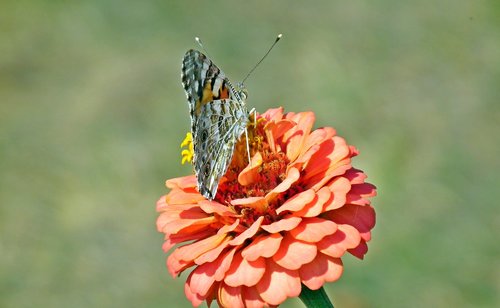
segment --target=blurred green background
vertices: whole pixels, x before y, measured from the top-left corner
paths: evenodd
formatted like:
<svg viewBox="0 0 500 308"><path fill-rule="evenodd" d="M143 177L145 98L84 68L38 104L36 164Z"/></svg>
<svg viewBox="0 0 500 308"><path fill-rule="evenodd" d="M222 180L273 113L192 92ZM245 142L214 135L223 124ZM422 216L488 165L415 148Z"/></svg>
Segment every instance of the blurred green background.
<svg viewBox="0 0 500 308"><path fill-rule="evenodd" d="M246 84L250 93L248 105L260 111L283 105L288 111L315 111L317 118L316 126L332 126L362 153L353 161L378 188L379 196L374 199L378 222L365 261L346 256L344 277L326 288L336 307L496 307L500 306L500 219L498 199L500 156L500 2L491 0L303 2L287 1L1 1L0 15L0 307L188 307L182 290L186 274L174 280L167 273L161 235L155 230L155 201L166 192L164 180L191 173L190 166L181 166L179 145L189 127L188 109L180 82L181 58L188 48L198 48L193 38L200 35L212 58L234 82L241 80L280 32L285 36ZM282 307L303 307L299 300L288 300Z"/></svg>

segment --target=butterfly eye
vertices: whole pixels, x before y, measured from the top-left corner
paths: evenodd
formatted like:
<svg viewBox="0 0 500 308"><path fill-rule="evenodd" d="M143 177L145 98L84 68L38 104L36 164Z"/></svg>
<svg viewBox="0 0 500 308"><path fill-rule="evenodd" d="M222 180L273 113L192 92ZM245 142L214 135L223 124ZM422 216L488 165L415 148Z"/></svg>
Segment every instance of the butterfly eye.
<svg viewBox="0 0 500 308"><path fill-rule="evenodd" d="M239 91L239 94L242 100L246 100L248 97L248 91L245 89L243 89Z"/></svg>

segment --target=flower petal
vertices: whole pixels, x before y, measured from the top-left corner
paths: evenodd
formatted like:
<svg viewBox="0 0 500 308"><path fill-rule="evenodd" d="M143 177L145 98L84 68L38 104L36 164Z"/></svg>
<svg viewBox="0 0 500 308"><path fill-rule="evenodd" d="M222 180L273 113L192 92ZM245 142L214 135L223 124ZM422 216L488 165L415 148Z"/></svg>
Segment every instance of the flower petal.
<svg viewBox="0 0 500 308"><path fill-rule="evenodd" d="M238 249L231 249L226 253L220 257L214 262L214 267L215 265L216 269L214 276L215 281L222 281L230 267L234 256L237 250Z"/></svg>
<svg viewBox="0 0 500 308"><path fill-rule="evenodd" d="M242 287L242 294L243 300L245 304L245 307L250 308L259 308L268 307L261 297L259 293L255 287Z"/></svg>
<svg viewBox="0 0 500 308"><path fill-rule="evenodd" d="M352 226L343 224L339 224L337 232L322 239L317 245L317 247L320 252L335 258L341 258L348 249L352 249L358 246L360 242L361 237L358 231Z"/></svg>
<svg viewBox="0 0 500 308"><path fill-rule="evenodd" d="M260 257L268 258L274 255L279 248L282 238L282 236L278 233L267 235L261 235L252 241L248 246L244 248L242 252L242 256L249 261L253 261Z"/></svg>
<svg viewBox="0 0 500 308"><path fill-rule="evenodd" d="M256 286L256 288L264 301L272 305L278 305L285 301L287 297L297 297L301 291L301 286L298 271L294 270L289 270L280 266L269 259L267 259L266 266L267 269L263 277Z"/></svg>
<svg viewBox="0 0 500 308"><path fill-rule="evenodd" d="M297 194L290 199L288 200L281 206L276 210L276 213L279 214L285 211L292 211L292 212L301 210L302 209L316 197L314 190L310 189Z"/></svg>
<svg viewBox="0 0 500 308"><path fill-rule="evenodd" d="M196 176L192 175L188 176L187 176L175 178L170 179L166 181L166 187L173 190L176 189L180 189L182 190L188 188L195 188L197 187L197 183Z"/></svg>
<svg viewBox="0 0 500 308"><path fill-rule="evenodd" d="M218 264L215 262L211 263L206 263L202 265L196 267L190 274L187 279L186 283L189 287L190 292L198 295L202 298L205 298L212 287L215 281L214 277L216 269Z"/></svg>
<svg viewBox="0 0 500 308"><path fill-rule="evenodd" d="M234 257L231 265L229 269L226 273L226 278L225 276L224 281L227 285L235 287L244 285L245 286L253 286L257 284L263 276L266 269L266 263L264 258L259 258L253 261L249 261L243 258L239 252Z"/></svg>
<svg viewBox="0 0 500 308"><path fill-rule="evenodd" d="M210 214L215 214L213 213L223 216L237 216L234 212L230 210L230 208L219 203L214 201L202 200L204 201L202 201L198 203L201 210L202 209L205 213Z"/></svg>
<svg viewBox="0 0 500 308"><path fill-rule="evenodd" d="M247 165L247 167L239 173L238 177L238 181L240 185L245 186L247 186L254 183L258 181L260 177L259 172L260 169L263 162L262 155L258 151L251 159L251 163Z"/></svg>
<svg viewBox="0 0 500 308"><path fill-rule="evenodd" d="M341 259L336 258L332 258L320 253L317 256L314 261L311 262L302 266L299 271L302 283L312 290L316 290L322 287L325 282L332 282L337 280L341 277L343 270L343 265Z"/></svg>
<svg viewBox="0 0 500 308"><path fill-rule="evenodd" d="M291 186L294 183L300 178L300 174L299 170L295 168L292 168L288 170L286 178L277 186L270 191L265 197L268 202L270 202L278 195L283 192L287 191Z"/></svg>
<svg viewBox="0 0 500 308"><path fill-rule="evenodd" d="M291 120L297 123L295 127L287 132L284 136L284 140L287 144L286 151L287 156L291 162L297 158L301 151L305 142L305 140L309 134L312 128L315 118L314 113L310 112L301 112L296 114L288 114L287 119Z"/></svg>
<svg viewBox="0 0 500 308"><path fill-rule="evenodd" d="M348 192L351 188L351 184L350 184L349 180L343 177L338 177L331 181L331 182L328 186L332 192L334 197L330 202L325 204L324 211L334 210L341 207L345 205L346 201L346 197Z"/></svg>
<svg viewBox="0 0 500 308"><path fill-rule="evenodd" d="M368 247L365 241L363 240L362 239L360 243L357 247L353 249L350 249L347 251L356 257L357 257L360 259L364 259L364 255L367 253L368 249Z"/></svg>
<svg viewBox="0 0 500 308"><path fill-rule="evenodd" d="M227 235L226 234L218 235L219 234L200 240L196 242L185 245L178 248L171 254L175 255L178 260L191 261L195 259L204 253L215 248L222 243L223 243Z"/></svg>
<svg viewBox="0 0 500 308"><path fill-rule="evenodd" d="M275 152L278 152L282 150L279 145L279 141L282 136L289 130L294 127L295 123L291 121L287 120L281 120L274 122L269 122L264 126L264 130L271 150Z"/></svg>
<svg viewBox="0 0 500 308"><path fill-rule="evenodd" d="M365 241L369 241L371 238L371 234L370 230L374 227L376 218L374 209L370 206L366 206L354 205L350 204L336 210L325 213L327 217L338 224L347 224L352 226L358 230L361 236Z"/></svg>
<svg viewBox="0 0 500 308"><path fill-rule="evenodd" d="M200 265L208 262L212 262L217 258L219 257L222 252L229 244L230 239L229 237L225 237L223 241L217 246L215 248L208 251L199 256L198 258L194 259L195 264Z"/></svg>
<svg viewBox="0 0 500 308"><path fill-rule="evenodd" d="M301 217L315 217L319 215L324 211L323 208L326 203L330 203L333 199L332 194L328 187L322 187L316 194L316 198L311 202L305 205L303 209L293 213L293 215Z"/></svg>
<svg viewBox="0 0 500 308"><path fill-rule="evenodd" d="M232 287L227 285L223 283L221 283L218 292L218 301L221 307L225 307L244 308L244 304L242 300L241 293L241 287Z"/></svg>
<svg viewBox="0 0 500 308"><path fill-rule="evenodd" d="M282 219L268 225L262 225L261 228L266 231L270 233L277 233L279 232L292 230L294 228L299 224L302 219L300 217L289 216L282 218Z"/></svg>
<svg viewBox="0 0 500 308"><path fill-rule="evenodd" d="M243 232L241 233L228 243L231 245L236 246L243 244L245 240L250 238L254 236L256 234L260 227L264 218L264 216L260 216L252 225L252 226Z"/></svg>
<svg viewBox="0 0 500 308"><path fill-rule="evenodd" d="M280 247L276 253L272 258L277 264L285 268L293 270L299 269L302 265L311 262L315 257L317 253L316 245L300 241L295 239L289 235L285 235L281 243Z"/></svg>
<svg viewBox="0 0 500 308"><path fill-rule="evenodd" d="M337 230L337 225L332 221L320 218L313 217L315 218L303 218L301 223L294 229L290 231L290 235L299 240L311 243L315 243L319 241L323 238L328 235L334 234Z"/></svg>

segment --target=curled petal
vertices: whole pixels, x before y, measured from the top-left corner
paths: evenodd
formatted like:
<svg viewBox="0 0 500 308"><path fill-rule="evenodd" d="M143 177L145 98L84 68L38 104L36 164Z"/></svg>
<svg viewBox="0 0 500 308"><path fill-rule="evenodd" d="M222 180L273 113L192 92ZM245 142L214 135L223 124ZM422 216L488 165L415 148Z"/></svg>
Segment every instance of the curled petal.
<svg viewBox="0 0 500 308"><path fill-rule="evenodd" d="M258 181L259 179L259 169L260 169L263 162L262 156L259 151L251 158L251 162L243 171L242 170L238 176L238 181L242 186L246 186L254 183Z"/></svg>
<svg viewBox="0 0 500 308"><path fill-rule="evenodd" d="M232 287L227 285L223 283L221 283L219 288L218 297L218 301L221 307L225 307L244 308L244 304L241 295L241 288L240 286L236 287Z"/></svg>

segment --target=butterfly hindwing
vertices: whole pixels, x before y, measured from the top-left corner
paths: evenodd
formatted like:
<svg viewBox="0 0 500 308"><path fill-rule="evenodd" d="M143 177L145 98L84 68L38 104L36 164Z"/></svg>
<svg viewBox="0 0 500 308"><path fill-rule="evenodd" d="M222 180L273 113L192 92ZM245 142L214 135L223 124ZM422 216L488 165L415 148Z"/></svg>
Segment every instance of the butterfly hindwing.
<svg viewBox="0 0 500 308"><path fill-rule="evenodd" d="M201 107L202 118L200 116L196 125L197 133L193 136L194 142L194 150L196 158L194 164L200 193L210 199L214 198L217 191L218 185L222 177L225 173L231 161L236 143L245 130L247 121L247 116L242 110L233 106L236 102L227 99L211 101Z"/></svg>

